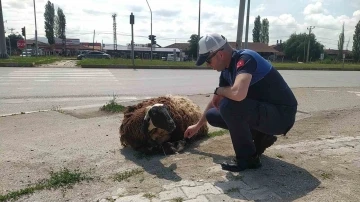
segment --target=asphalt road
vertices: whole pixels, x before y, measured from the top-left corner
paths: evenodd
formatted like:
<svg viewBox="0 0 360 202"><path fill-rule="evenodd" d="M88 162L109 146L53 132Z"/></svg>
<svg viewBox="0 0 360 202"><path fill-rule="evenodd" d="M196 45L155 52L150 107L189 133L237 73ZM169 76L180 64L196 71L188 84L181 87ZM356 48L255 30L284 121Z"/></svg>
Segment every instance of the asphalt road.
<svg viewBox="0 0 360 202"><path fill-rule="evenodd" d="M211 70L145 70L141 69L137 70L129 69L92 69L70 68L21 68L0 68L0 115L32 111L49 110L59 108L77 108L95 106L100 106L108 101L116 94L118 102L139 99L166 94L198 94L211 93L218 83L218 72ZM310 87L360 87L360 72L350 71L294 71L284 70L280 72L288 83L291 88Z"/></svg>

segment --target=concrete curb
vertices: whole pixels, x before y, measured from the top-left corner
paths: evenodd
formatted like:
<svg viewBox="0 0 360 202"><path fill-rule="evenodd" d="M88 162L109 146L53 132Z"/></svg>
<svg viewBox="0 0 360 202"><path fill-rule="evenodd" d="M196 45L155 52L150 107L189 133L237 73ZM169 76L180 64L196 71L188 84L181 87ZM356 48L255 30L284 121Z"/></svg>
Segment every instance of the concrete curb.
<svg viewBox="0 0 360 202"><path fill-rule="evenodd" d="M120 65L81 65L82 68L111 68L128 69L202 69L207 70L211 68L203 67L183 66L138 66Z"/></svg>
<svg viewBox="0 0 360 202"><path fill-rule="evenodd" d="M211 70L211 68L207 67L186 66L139 66L119 65L81 65L81 68L108 68L127 69L187 69L206 70ZM312 67L274 67L278 70L316 70L335 71L360 71L360 68L332 68Z"/></svg>
<svg viewBox="0 0 360 202"><path fill-rule="evenodd" d="M0 67L34 67L35 65L35 63L0 63Z"/></svg>

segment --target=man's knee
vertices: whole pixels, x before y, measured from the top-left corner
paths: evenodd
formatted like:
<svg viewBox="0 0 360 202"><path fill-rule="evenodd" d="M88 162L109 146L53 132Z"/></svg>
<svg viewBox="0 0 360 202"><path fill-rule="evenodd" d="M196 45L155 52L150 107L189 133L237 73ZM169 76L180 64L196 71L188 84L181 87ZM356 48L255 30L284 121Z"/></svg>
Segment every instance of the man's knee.
<svg viewBox="0 0 360 202"><path fill-rule="evenodd" d="M246 120L249 110L251 110L252 107L250 106L252 105L251 100L247 99L245 99L241 101L236 101L226 98L224 98L221 102L219 106L219 110L221 115L225 120L227 117L232 118L236 116L239 121L242 120Z"/></svg>
<svg viewBox="0 0 360 202"><path fill-rule="evenodd" d="M219 127L225 129L227 129L227 126L219 112L216 108L212 108L208 110L205 115L208 123L213 126L215 127Z"/></svg>

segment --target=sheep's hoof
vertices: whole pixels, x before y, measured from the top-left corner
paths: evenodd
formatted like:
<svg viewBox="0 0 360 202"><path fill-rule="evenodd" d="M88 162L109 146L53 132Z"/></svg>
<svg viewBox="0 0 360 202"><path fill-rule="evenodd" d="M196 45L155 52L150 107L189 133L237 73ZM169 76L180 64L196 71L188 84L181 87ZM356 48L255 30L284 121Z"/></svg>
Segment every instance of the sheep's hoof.
<svg viewBox="0 0 360 202"><path fill-rule="evenodd" d="M165 142L163 145L164 153L167 154L173 154L178 153L184 150L185 148L186 141L184 140L179 140L181 141L173 142Z"/></svg>

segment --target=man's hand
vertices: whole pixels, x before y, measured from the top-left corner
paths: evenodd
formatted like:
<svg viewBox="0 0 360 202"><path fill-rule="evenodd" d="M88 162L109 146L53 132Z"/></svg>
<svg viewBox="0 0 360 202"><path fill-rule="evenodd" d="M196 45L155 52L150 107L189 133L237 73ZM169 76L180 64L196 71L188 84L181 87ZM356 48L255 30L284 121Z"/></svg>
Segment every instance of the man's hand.
<svg viewBox="0 0 360 202"><path fill-rule="evenodd" d="M219 109L219 106L220 102L224 97L220 95L214 95L212 101L213 106L218 109Z"/></svg>
<svg viewBox="0 0 360 202"><path fill-rule="evenodd" d="M200 128L201 126L197 124L196 124L189 126L185 132L184 134L184 138L190 138L196 134Z"/></svg>

